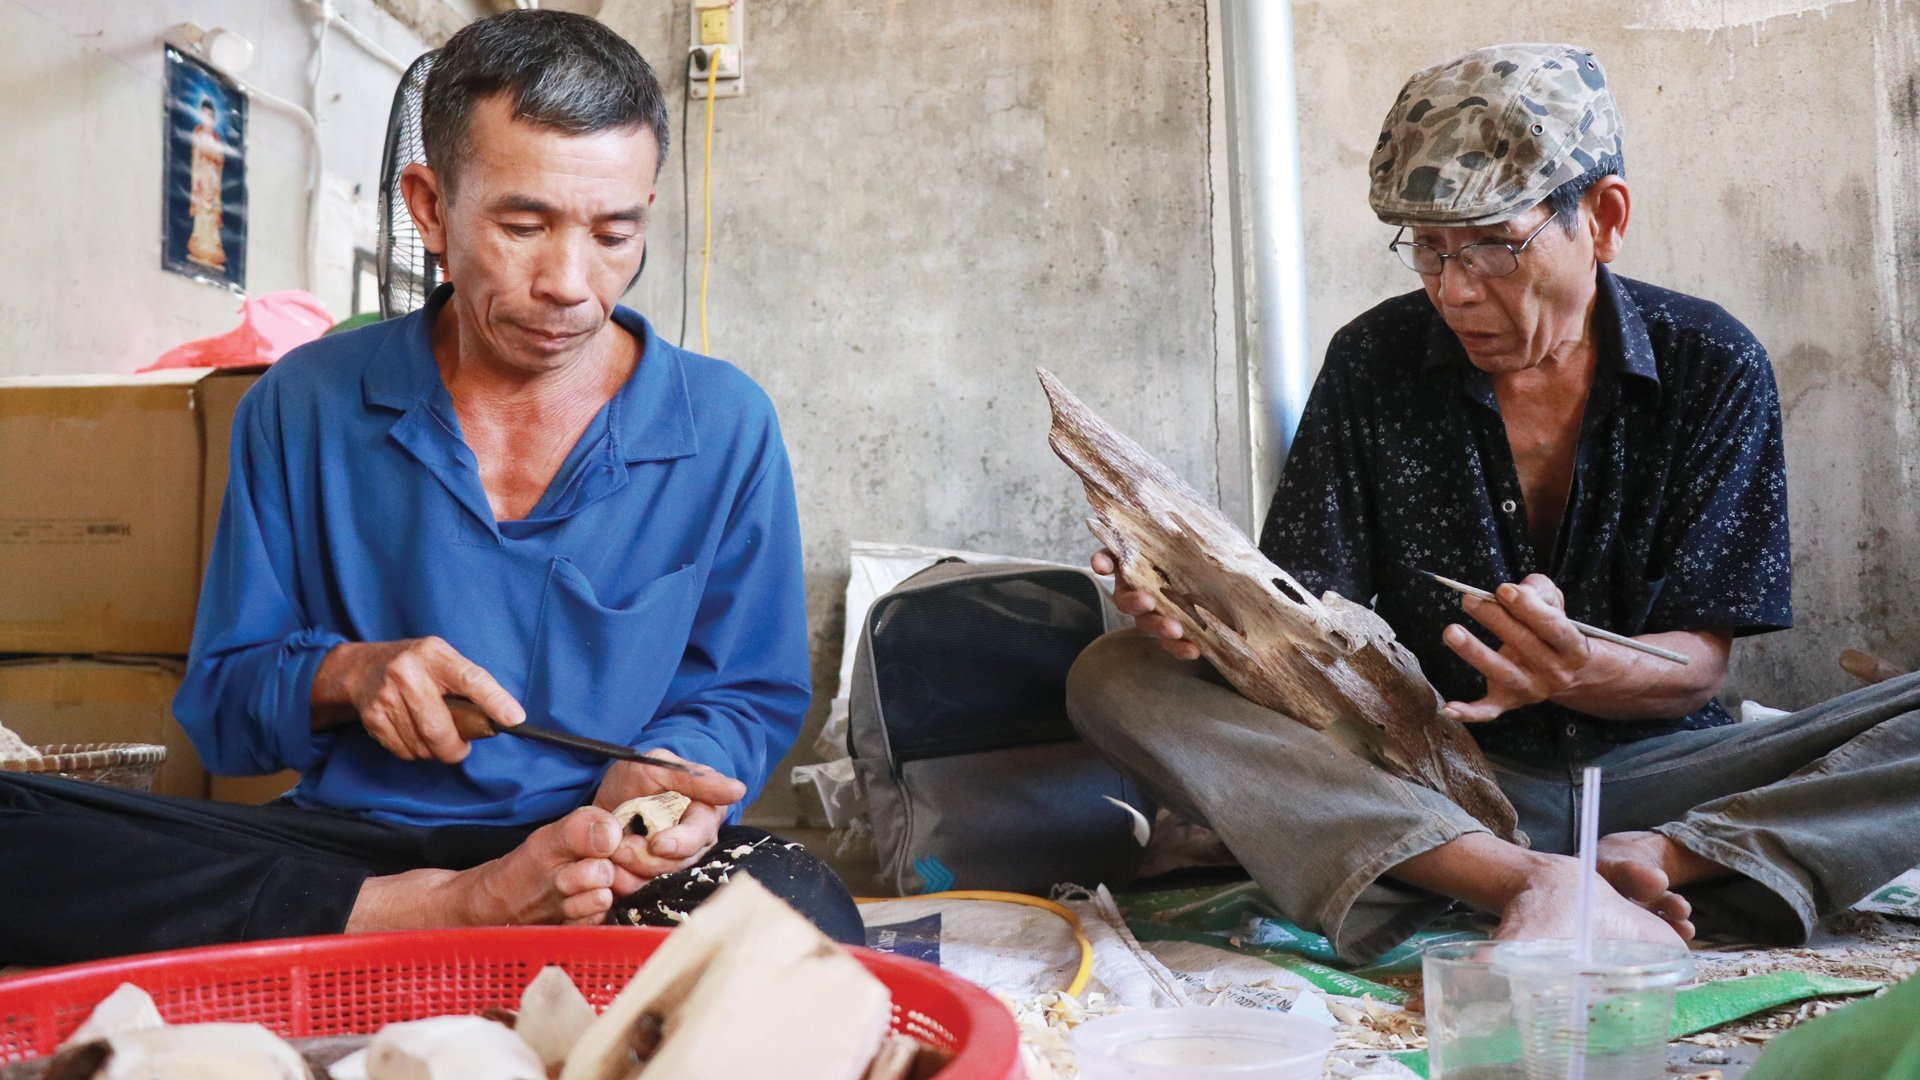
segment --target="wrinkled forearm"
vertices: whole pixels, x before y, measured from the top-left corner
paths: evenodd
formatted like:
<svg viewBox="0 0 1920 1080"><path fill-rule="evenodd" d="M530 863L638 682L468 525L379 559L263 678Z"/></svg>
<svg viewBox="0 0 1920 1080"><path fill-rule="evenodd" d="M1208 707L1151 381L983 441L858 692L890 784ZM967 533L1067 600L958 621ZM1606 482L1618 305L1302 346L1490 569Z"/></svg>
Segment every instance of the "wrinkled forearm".
<svg viewBox="0 0 1920 1080"><path fill-rule="evenodd" d="M1716 631L1676 631L1644 635L1635 639L1687 655L1691 663L1681 665L1597 639L1589 639L1591 660L1576 685L1550 698L1556 704L1603 719L1623 721L1670 719L1690 714L1715 696L1724 685L1732 635Z"/></svg>

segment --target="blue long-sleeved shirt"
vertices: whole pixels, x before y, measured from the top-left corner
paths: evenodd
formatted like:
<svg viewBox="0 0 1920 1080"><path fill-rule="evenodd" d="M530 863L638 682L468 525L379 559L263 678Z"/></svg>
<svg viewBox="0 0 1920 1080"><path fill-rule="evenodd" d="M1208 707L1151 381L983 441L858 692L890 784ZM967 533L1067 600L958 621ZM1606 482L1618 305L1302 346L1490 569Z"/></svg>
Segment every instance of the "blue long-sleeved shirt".
<svg viewBox="0 0 1920 1080"><path fill-rule="evenodd" d="M233 430L231 474L200 602L187 676L174 702L176 715L216 775L302 770L294 802L412 824L525 824L551 819L591 800L606 763L510 736L480 741L461 765L398 760L356 725L314 733L309 712L312 682L323 657L334 645L438 635L486 670L527 707L528 721L637 747L666 749L744 781L752 799L794 739L810 694L799 533L790 468L771 402L736 367L665 344L640 315L621 307L613 316L643 347L634 375L596 416L534 510L522 521L496 522L430 349L430 326L451 290L444 286L420 313L302 346L274 365L240 403Z"/></svg>

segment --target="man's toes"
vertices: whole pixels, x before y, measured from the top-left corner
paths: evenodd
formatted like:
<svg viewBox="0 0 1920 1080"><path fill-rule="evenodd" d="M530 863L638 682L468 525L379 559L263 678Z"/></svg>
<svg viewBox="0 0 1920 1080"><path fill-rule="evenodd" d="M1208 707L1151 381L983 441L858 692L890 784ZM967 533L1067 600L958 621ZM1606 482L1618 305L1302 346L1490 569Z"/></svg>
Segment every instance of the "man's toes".
<svg viewBox="0 0 1920 1080"><path fill-rule="evenodd" d="M561 912L564 919L571 923L598 923L613 906L613 894L611 888L598 888L567 897L562 903Z"/></svg>
<svg viewBox="0 0 1920 1080"><path fill-rule="evenodd" d="M1669 894L1666 875L1658 867L1636 860L1620 860L1603 863L1601 869L1603 878L1627 899L1643 905L1656 903Z"/></svg>
<svg viewBox="0 0 1920 1080"><path fill-rule="evenodd" d="M632 894L645 886L649 879L640 876L614 863L612 888L617 897L624 897Z"/></svg>
<svg viewBox="0 0 1920 1080"><path fill-rule="evenodd" d="M1691 904L1686 898L1677 893L1668 892L1648 908L1673 924L1688 919L1691 913Z"/></svg>
<svg viewBox="0 0 1920 1080"><path fill-rule="evenodd" d="M597 807L588 806L576 809L551 828L562 855L567 859L590 858L604 859L613 855L620 844L620 829L610 813Z"/></svg>
<svg viewBox="0 0 1920 1080"><path fill-rule="evenodd" d="M554 887L562 897L571 897L602 889L610 890L615 882L615 869L610 861L603 859L582 859L561 868L554 878Z"/></svg>

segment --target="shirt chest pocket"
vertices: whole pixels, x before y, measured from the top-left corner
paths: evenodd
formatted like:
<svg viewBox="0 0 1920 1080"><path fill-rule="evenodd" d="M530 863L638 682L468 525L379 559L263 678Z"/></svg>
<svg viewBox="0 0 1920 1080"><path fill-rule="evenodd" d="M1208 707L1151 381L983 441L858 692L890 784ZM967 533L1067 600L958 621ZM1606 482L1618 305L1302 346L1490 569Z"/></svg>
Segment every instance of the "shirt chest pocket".
<svg viewBox="0 0 1920 1080"><path fill-rule="evenodd" d="M1647 621L1667 582L1666 575L1646 556L1637 557L1623 544L1615 544L1612 550L1613 569L1610 582L1612 619L1608 628L1624 634L1637 635L1651 631Z"/></svg>
<svg viewBox="0 0 1920 1080"><path fill-rule="evenodd" d="M616 607L602 603L589 579L569 561L558 557L551 562L529 671L525 704L533 721L616 742L633 743L653 716L686 650L689 629L697 607L700 581L697 564L689 564L641 586Z"/></svg>

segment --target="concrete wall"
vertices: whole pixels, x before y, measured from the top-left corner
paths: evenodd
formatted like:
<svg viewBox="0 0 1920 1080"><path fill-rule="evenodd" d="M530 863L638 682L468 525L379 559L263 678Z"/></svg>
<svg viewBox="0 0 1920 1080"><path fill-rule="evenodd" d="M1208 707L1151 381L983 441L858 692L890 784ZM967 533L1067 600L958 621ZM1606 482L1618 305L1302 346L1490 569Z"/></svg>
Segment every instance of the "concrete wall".
<svg viewBox="0 0 1920 1080"><path fill-rule="evenodd" d="M985 0L963 5L866 0L748 0L747 95L718 101L714 139L714 250L709 306L712 351L752 373L778 402L795 466L805 538L819 719L837 667L848 542L857 539L910 542L1082 561L1090 549L1079 485L1044 445L1048 414L1031 370L1042 363L1204 491L1217 491L1216 434L1235 421L1216 410L1216 355L1209 175L1208 25L1204 0ZM688 345L697 348L702 103L695 102L691 138L672 153L663 176L645 277L629 299L671 337L679 331L682 282L680 168L690 160L694 235ZM608 0L598 12L656 64L677 103L683 88L687 6L647 0ZM791 812L791 795L776 781L757 813L774 818Z"/></svg>
<svg viewBox="0 0 1920 1080"><path fill-rule="evenodd" d="M7 103L0 116L10 163L0 220L8 254L0 266L0 374L133 371L179 343L236 326L237 296L160 269L162 34L181 21L233 29L254 42L257 57L244 76L269 92L312 108L308 85L314 21L298 0L0 0L0 66L9 71ZM318 98L327 179L321 238L322 276L313 289L339 318L349 312L352 247L370 245L382 139L396 74L337 34L329 41ZM291 119L256 102L250 112L248 285L252 293L302 287L309 151L306 137ZM335 0L344 15L405 61L422 50L419 39L367 0Z"/></svg>
<svg viewBox="0 0 1920 1080"><path fill-rule="evenodd" d="M1380 299L1418 285L1383 249L1391 231L1373 220L1366 204L1365 167L1382 117L1408 73L1482 45L1502 41L1565 40L1592 47L1608 68L1624 111L1634 214L1621 272L1718 301L1750 326L1772 354L1785 408L1798 628L1737 644L1730 692L1785 707L1803 706L1854 684L1834 666L1838 650L1857 644L1920 667L1920 617L1905 600L1920 577L1916 526L1912 327L1919 316L1915 255L1920 220L1914 79L1920 7L1888 0L1818 3L1763 0L1557 0L1552 4L1454 3L1433 18L1413 17L1427 6L1336 0L1297 0L1294 22L1301 89L1311 335L1316 360L1337 326Z"/></svg>

